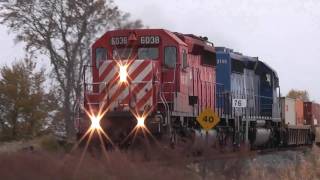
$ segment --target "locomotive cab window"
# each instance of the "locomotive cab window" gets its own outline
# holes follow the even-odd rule
[[[176,64],[177,56],[177,52],[176,47],[171,46],[169,47],[165,47],[165,53],[164,51],[165,57],[164,61],[165,65],[166,66],[170,68],[174,68]]]
[[[244,72],[244,66],[243,62],[239,61],[241,60],[232,59],[232,68],[231,66],[232,72],[235,72],[243,74]]]
[[[185,49],[184,48],[182,55],[182,67],[184,68],[188,67],[187,58],[187,53]]]
[[[138,51],[138,59],[151,59],[155,60],[158,59],[159,55],[159,51],[158,48],[139,48]]]
[[[262,76],[262,84],[267,87],[272,87],[272,78],[271,74],[267,73],[264,73]]]
[[[201,61],[203,65],[214,66],[216,66],[216,54],[214,52],[206,51],[207,50],[203,51]]]
[[[99,64],[104,61],[107,60],[107,50],[104,48],[96,48],[95,53],[96,63],[96,67],[99,67]]]

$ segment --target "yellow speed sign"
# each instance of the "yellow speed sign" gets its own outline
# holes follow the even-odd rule
[[[211,110],[213,109],[208,108],[206,109],[200,113],[200,114],[197,118],[197,120],[202,127],[203,129],[207,131],[211,129],[215,126],[220,122],[220,118],[216,113]]]

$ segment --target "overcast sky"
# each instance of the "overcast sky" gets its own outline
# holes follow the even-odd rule
[[[192,33],[196,35],[206,36],[217,46],[225,46],[251,56],[258,56],[278,71],[282,93],[285,94],[292,88],[304,90],[308,90],[312,100],[316,100],[320,102],[320,82],[319,78],[320,62],[320,1],[316,0],[216,0],[115,0],[115,3],[119,6],[121,10],[131,13],[132,17],[141,19],[143,23],[151,28],[162,28],[183,33]],[[14,45],[12,35],[8,36],[7,31],[3,26],[0,26],[0,65],[23,56],[22,45]]]
[[[257,56],[277,70],[280,80],[282,94],[286,94],[291,88],[308,90],[312,99],[320,102],[320,1],[314,0],[224,0],[172,0],[168,1],[152,0],[115,0],[121,9],[131,13],[133,18],[138,18],[143,20],[144,24],[152,28],[162,28],[183,33],[192,33],[196,35],[206,36],[217,46],[225,46],[251,56]]]

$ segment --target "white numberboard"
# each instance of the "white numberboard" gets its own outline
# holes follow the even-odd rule
[[[247,107],[247,100],[245,99],[233,99],[232,103],[232,107],[239,108],[243,108]]]

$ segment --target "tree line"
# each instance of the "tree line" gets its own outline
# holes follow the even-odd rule
[[[130,14],[121,11],[117,5],[111,0],[49,0],[45,1],[35,0],[18,0],[13,4],[2,4],[0,7],[0,24],[8,27],[10,33],[15,34],[15,42],[24,42],[26,54],[34,59],[38,56],[45,57],[50,63],[50,76],[54,81],[55,86],[54,91],[48,90],[43,87],[46,77],[43,71],[36,71],[36,61],[30,58],[15,63],[10,67],[6,66],[1,68],[0,113],[0,130],[2,137],[9,138],[17,138],[36,135],[37,133],[46,128],[46,122],[54,121],[56,119],[63,119],[63,122],[58,122],[63,128],[69,138],[74,135],[73,118],[73,110],[76,105],[76,99],[80,96],[82,87],[81,81],[84,65],[89,63],[90,57],[90,44],[98,37],[108,30],[123,28],[141,28],[143,23],[139,20],[131,20]],[[59,118],[54,118],[54,116],[59,116]]]

